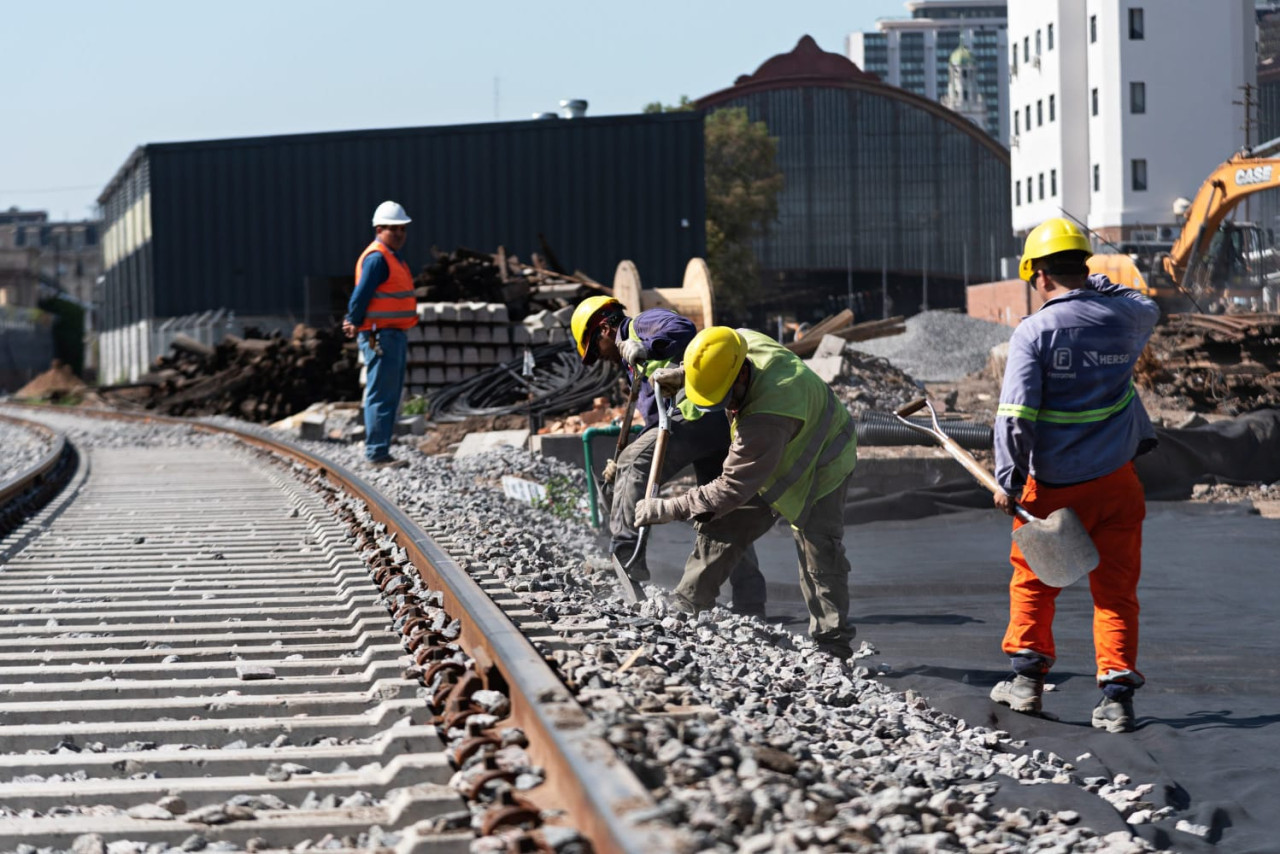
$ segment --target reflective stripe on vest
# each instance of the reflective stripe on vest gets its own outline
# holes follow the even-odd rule
[[[778,466],[760,490],[761,496],[793,525],[799,527],[805,523],[815,502],[842,485],[856,464],[856,434],[852,418],[827,385],[790,351],[767,336],[750,330],[738,330],[748,342],[747,360],[752,364],[753,378],[738,418],[759,414],[776,414],[801,421],[801,428],[787,444]]]
[[[376,240],[361,253],[356,263],[356,282],[359,283],[364,262],[371,252],[381,252],[388,266],[388,278],[378,286],[369,302],[364,320],[359,328],[363,331],[371,330],[375,324],[382,328],[409,329],[416,325],[418,317],[412,277],[407,264],[401,260],[386,246]]]
[[[998,406],[997,417],[1003,416],[1039,422],[1058,424],[1079,424],[1100,422],[1112,417],[1123,411],[1135,397],[1135,389],[1131,380],[1126,392],[1119,401],[1111,405],[1097,409],[1074,412],[1045,409],[1036,409],[1020,405],[1003,403]]]

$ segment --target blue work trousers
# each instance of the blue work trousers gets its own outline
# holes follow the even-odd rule
[[[376,332],[381,355],[374,350],[373,332],[359,331],[357,339],[363,361],[367,369],[364,399],[365,443],[365,455],[368,460],[379,460],[389,458],[389,447],[397,418],[403,389],[407,356],[407,335],[403,329],[381,329]]]

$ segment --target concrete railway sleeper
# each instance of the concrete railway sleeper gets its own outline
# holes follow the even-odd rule
[[[8,494],[28,501],[0,545],[0,851],[301,850],[466,851],[470,850],[657,851],[677,848],[653,801],[520,631],[452,558],[397,509],[347,470],[249,432],[229,439],[218,427],[151,419],[141,426],[27,409],[22,417],[60,428],[65,486],[45,488],[43,510],[29,504],[30,487],[13,478]]]

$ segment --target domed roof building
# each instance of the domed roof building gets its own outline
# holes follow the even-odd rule
[[[874,319],[886,314],[911,314],[927,308],[964,307],[964,284],[1000,278],[1000,257],[1016,254],[1010,220],[1009,150],[965,117],[935,102],[881,82],[842,55],[824,51],[807,35],[790,52],[774,56],[730,87],[697,99],[696,106],[708,111],[742,106],[753,120],[763,121],[778,142],[778,161],[784,177],[777,222],[755,248],[767,290],[756,321],[781,313],[806,321],[851,305],[859,319]]]

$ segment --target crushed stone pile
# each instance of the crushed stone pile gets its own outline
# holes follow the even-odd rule
[[[901,334],[856,343],[856,349],[867,354],[884,358],[900,370],[922,382],[954,382],[986,368],[992,347],[1008,341],[1013,331],[1011,327],[951,311],[925,311],[905,320],[906,331]]]

